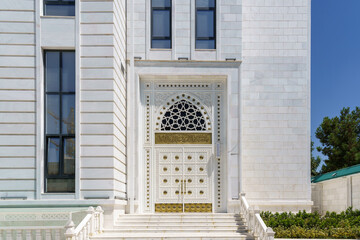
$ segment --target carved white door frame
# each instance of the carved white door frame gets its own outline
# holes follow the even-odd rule
[[[184,175],[189,169],[189,172],[194,171],[194,175],[190,175],[185,179],[176,179],[189,181],[188,178],[192,181],[191,190],[188,187],[186,190],[192,193],[186,196],[189,202],[211,202],[213,207],[213,212],[222,212],[226,211],[226,179],[224,175],[226,171],[226,122],[225,118],[226,110],[225,93],[226,85],[225,81],[218,80],[198,81],[189,81],[184,79],[183,81],[147,80],[141,81],[141,101],[143,107],[144,119],[142,124],[144,133],[142,138],[144,166],[144,196],[142,203],[144,212],[155,212],[155,203],[161,199],[166,201],[166,196],[164,199],[164,190],[171,201],[173,201],[177,190],[180,194],[182,189],[176,190],[175,182],[167,185],[170,190],[167,190],[163,183],[161,187],[161,181],[175,181],[176,177],[174,179],[169,175],[169,179],[160,176],[160,157],[159,152],[162,149],[175,149],[174,152],[178,151],[182,148],[182,157],[185,162],[187,157],[183,154],[191,150],[198,161],[204,157],[200,152],[207,152],[206,158],[211,160],[207,169],[209,171],[207,180],[201,176],[201,162],[195,164],[195,169],[190,169],[190,165],[180,171]],[[161,128],[161,122],[165,115],[164,111],[177,102],[185,100],[195,105],[206,119],[206,129],[202,129],[201,133],[211,134],[211,143],[205,146],[201,141],[198,145],[178,144],[155,144],[155,135],[167,130]],[[171,171],[175,171],[178,167],[170,165]],[[196,129],[194,130],[190,133],[197,133]],[[179,129],[175,133],[183,132]],[[160,192],[163,186],[165,189]],[[206,182],[206,186],[202,185]],[[201,186],[205,186],[204,190]],[[182,166],[185,166],[183,161]]]

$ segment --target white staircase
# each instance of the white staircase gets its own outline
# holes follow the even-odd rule
[[[232,213],[186,213],[182,214],[173,213],[169,214],[150,214],[132,215],[128,214],[124,215],[120,215],[115,225],[114,229],[104,229],[104,232],[91,238],[92,239],[119,239],[143,240],[148,239],[154,240],[175,239],[207,240],[214,239],[218,240],[222,239],[226,240],[235,239],[243,239],[252,240],[255,238],[250,234],[249,234],[246,227],[239,216]]]

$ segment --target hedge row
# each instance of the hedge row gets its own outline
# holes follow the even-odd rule
[[[296,213],[278,213],[262,212],[261,215],[266,225],[272,228],[276,233],[274,238],[334,238],[353,239],[360,238],[360,211],[350,208],[345,211],[338,214],[334,212],[328,212],[323,216],[317,213],[306,213],[305,211]]]

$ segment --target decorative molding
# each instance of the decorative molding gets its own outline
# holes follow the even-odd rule
[[[220,133],[223,129],[220,120],[224,112],[222,104],[225,87],[224,76],[178,76],[168,75],[164,76],[148,75],[141,79],[144,109],[144,149],[144,204],[143,208],[145,212],[201,212],[224,211],[224,206],[222,186],[226,185],[221,182],[224,178],[222,172],[226,168],[222,166],[227,156],[215,156],[213,144],[220,142],[225,143],[225,134]],[[193,119],[205,121],[205,126],[201,125],[201,129],[192,126],[188,128],[183,126],[179,129],[172,126],[176,119],[188,120]],[[185,112],[185,115],[171,113],[175,111]],[[183,105],[176,106],[183,101]],[[185,103],[189,105],[183,108]],[[161,126],[165,124],[167,128]]]
[[[216,177],[215,182],[217,187],[215,200],[216,198],[216,207],[220,210],[222,207],[222,194],[223,196],[222,189],[222,163],[220,155],[216,158]],[[221,103],[222,105],[221,93],[216,96],[216,124],[216,134],[215,132],[217,144],[218,143],[219,145],[221,142],[222,133],[221,128],[222,123],[221,118]],[[221,149],[221,144],[220,147]]]
[[[212,133],[184,133],[180,132],[182,133],[155,133],[155,144],[212,144]]]
[[[203,105],[204,105],[209,109],[211,109],[212,105],[212,93],[210,92],[192,92],[191,95],[192,95],[199,99]]]
[[[10,213],[6,213],[4,214],[0,214],[0,221],[52,221],[57,220],[55,221],[62,220],[68,220],[69,218],[69,213],[33,213],[25,214],[27,213],[18,214]]]
[[[183,100],[193,104],[193,105],[197,107],[195,108],[200,111],[203,116],[204,116],[206,124],[206,128],[207,132],[212,130],[212,126],[211,122],[212,120],[211,116],[211,112],[207,110],[212,108],[210,107],[206,107],[206,105],[204,106],[202,99],[196,99],[198,98],[189,93],[178,93],[177,96],[174,92],[174,95],[168,94],[167,93],[168,97],[165,101],[162,101],[160,106],[161,106],[157,112],[157,114],[155,126],[155,130],[158,131],[160,130],[161,123],[163,119],[165,114],[169,111],[169,109],[173,107],[176,102],[183,101]],[[210,100],[205,98],[205,101],[210,102],[208,101]],[[211,99],[211,92],[209,95]],[[164,98],[165,94],[163,96],[159,95]],[[157,100],[160,101],[162,100]]]
[[[156,203],[155,206],[155,212],[160,213],[165,212],[169,213],[180,212],[180,213],[183,212],[183,204],[175,203]]]
[[[145,115],[146,122],[145,125],[145,143],[149,143],[151,142],[151,138],[150,134],[151,132],[150,125],[151,123],[150,119],[151,113],[151,107],[150,102],[151,104],[150,94],[146,94],[145,97],[146,106]]]
[[[211,213],[212,211],[212,203],[185,203],[184,205],[180,203],[156,203],[155,206],[155,212],[161,213],[166,212],[164,213],[185,212],[204,212]]]
[[[182,61],[176,60],[135,60],[134,63],[135,67],[154,67],[158,66],[165,67],[201,67],[222,68],[237,68],[241,65],[241,61],[208,61],[186,60],[180,60]]]
[[[182,99],[182,100],[177,101],[170,106],[165,112],[161,121],[161,131],[206,131],[207,129],[205,118],[197,106],[187,100]]]
[[[146,165],[146,200],[145,207],[146,205],[146,210],[150,211],[151,208],[150,203],[150,196],[151,188],[150,190],[151,182],[150,177],[151,167],[150,169],[151,164],[150,159],[151,161],[151,151],[150,149],[146,149],[145,151]]]
[[[160,90],[167,89],[188,89],[194,90],[193,89],[211,90],[212,88],[212,84],[210,83],[159,83],[155,85],[155,88]]]
[[[208,213],[212,212],[212,203],[187,203],[185,204],[184,205],[184,212],[208,212]]]
[[[166,101],[173,96],[176,95],[176,92],[156,92],[155,94],[154,103],[155,101],[155,106],[158,107],[163,106],[161,105],[166,105]]]

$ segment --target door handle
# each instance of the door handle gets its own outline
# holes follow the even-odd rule
[[[181,194],[184,194],[184,191],[183,180],[181,180],[180,190]]]
[[[186,195],[187,189],[186,184],[187,182],[188,181],[184,180],[184,191]]]

